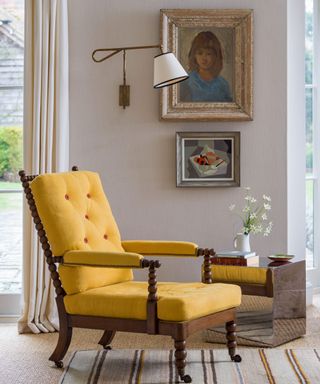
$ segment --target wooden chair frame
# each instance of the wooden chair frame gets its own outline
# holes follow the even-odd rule
[[[49,360],[54,362],[57,367],[62,368],[63,364],[62,360],[67,352],[71,341],[73,328],[80,328],[99,329],[105,331],[98,343],[106,349],[111,349],[110,344],[115,335],[116,331],[143,333],[154,335],[169,335],[174,339],[175,355],[175,363],[180,379],[189,384],[192,380],[190,376],[185,374],[186,358],[186,340],[188,336],[200,330],[220,325],[225,322],[227,345],[231,361],[240,362],[242,358],[236,353],[236,309],[233,308],[189,321],[179,322],[162,321],[157,318],[157,282],[156,271],[161,265],[158,260],[142,259],[141,268],[149,268],[148,281],[147,320],[115,318],[110,318],[94,316],[70,315],[66,311],[63,298],[66,294],[61,282],[56,263],[63,263],[63,257],[53,255],[46,233],[38,213],[29,183],[39,175],[27,175],[22,169],[19,174],[24,191],[42,247],[55,289],[60,326],[58,342],[56,347]],[[212,279],[210,258],[216,255],[213,249],[203,249],[199,248],[196,256],[204,256],[204,284],[210,284],[214,281]],[[78,167],[74,166],[71,171],[78,171]]]

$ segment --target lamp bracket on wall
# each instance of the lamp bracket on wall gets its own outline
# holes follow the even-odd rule
[[[92,58],[94,62],[99,63],[104,61],[121,52],[123,52],[123,84],[119,86],[119,105],[123,107],[123,109],[130,105],[130,85],[126,85],[126,51],[129,50],[147,49],[154,48],[159,48],[163,54],[162,45],[150,45],[148,46],[136,46],[132,47],[110,48],[102,48],[94,50],[92,54]],[[103,57],[97,58],[100,52],[107,52],[111,51],[113,52]]]
[[[100,63],[122,51],[131,50],[146,49],[155,48],[159,48],[163,54],[163,49],[161,45],[159,44],[157,45],[135,46],[131,47],[109,48],[101,48],[94,50],[92,54],[92,58],[96,63]],[[107,52],[109,51],[113,51],[112,53],[99,59],[95,57],[100,52]]]
[[[154,88],[159,88],[171,85],[188,78],[188,75],[176,58],[171,52],[163,53],[163,47],[159,44],[155,45],[151,45],[127,47],[103,48],[95,49],[92,53],[93,62],[100,63],[123,51],[123,83],[119,88],[119,105],[125,108],[130,105],[130,86],[126,84],[126,51],[131,50],[147,49],[156,48],[160,49],[161,54],[154,57]],[[100,53],[111,52],[110,54],[100,56]]]

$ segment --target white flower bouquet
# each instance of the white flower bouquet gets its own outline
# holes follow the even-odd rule
[[[235,204],[229,205],[229,210],[234,212],[241,218],[243,226],[241,230],[243,234],[247,235],[250,233],[257,234],[262,232],[264,236],[268,236],[271,232],[273,225],[272,221],[268,221],[268,215],[271,208],[271,198],[263,194],[262,198],[263,202],[259,204],[256,198],[253,197],[250,193],[251,188],[246,186],[244,199],[246,203],[240,213],[235,210],[236,206]]]

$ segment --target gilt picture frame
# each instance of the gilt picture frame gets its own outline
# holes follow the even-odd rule
[[[240,132],[176,132],[176,163],[177,187],[240,187]]]
[[[162,9],[160,13],[161,25],[161,42],[164,52],[172,51],[189,74],[189,79],[169,87],[162,88],[161,93],[160,112],[162,120],[181,121],[244,121],[253,119],[253,11],[246,9]],[[207,54],[207,62],[200,62],[203,56]]]

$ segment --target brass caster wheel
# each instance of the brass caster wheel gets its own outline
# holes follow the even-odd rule
[[[184,383],[191,383],[192,381],[192,379],[190,375],[185,375],[180,378],[182,379]]]
[[[63,362],[61,361],[56,361],[55,364],[57,368],[63,368]]]
[[[242,361],[242,360],[241,356],[237,354],[238,355],[236,355],[232,357],[232,361],[237,362],[238,363]]]
[[[112,347],[109,345],[105,345],[107,346],[103,346],[104,350],[112,350]]]

